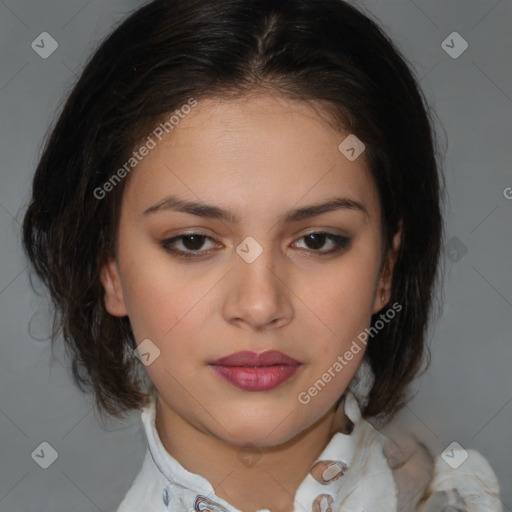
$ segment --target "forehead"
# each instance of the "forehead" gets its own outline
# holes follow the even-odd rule
[[[159,130],[149,134],[155,144],[131,175],[125,191],[126,199],[134,209],[142,211],[162,199],[164,195],[179,192],[191,199],[224,205],[246,215],[278,214],[287,206],[302,201],[309,203],[313,200],[339,194],[365,203],[372,217],[379,213],[378,196],[366,162],[364,151],[354,160],[348,159],[338,146],[351,134],[333,128],[322,114],[308,103],[276,97],[260,95],[233,99],[214,98],[198,101],[196,106],[178,119],[164,130],[165,118]]]

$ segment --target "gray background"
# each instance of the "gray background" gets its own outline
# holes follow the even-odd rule
[[[500,482],[504,510],[512,510],[511,443],[512,406],[511,337],[512,297],[511,246],[512,200],[503,192],[511,186],[512,80],[510,56],[512,52],[512,0],[442,1],[422,0],[375,0],[356,3],[380,22],[413,65],[428,98],[438,114],[441,140],[446,146],[446,178],[449,196],[446,225],[444,311],[431,333],[432,366],[416,385],[417,396],[399,415],[438,454],[454,441],[479,451],[488,459]],[[48,338],[49,324],[44,298],[32,293],[25,259],[21,250],[19,229],[43,138],[55,112],[91,50],[119,19],[142,2],[133,0],[86,1],[1,0],[0,5],[0,385],[0,512],[114,511],[139,469],[145,452],[145,440],[137,412],[125,424],[113,420],[102,426],[93,413],[90,398],[81,394],[71,380],[67,360],[59,348],[52,359]],[[58,452],[58,458],[47,470],[37,466],[30,454],[45,440]],[[45,30],[58,41],[59,47],[47,60],[40,57],[30,45]],[[470,44],[467,50],[455,60],[440,45],[455,30]]]

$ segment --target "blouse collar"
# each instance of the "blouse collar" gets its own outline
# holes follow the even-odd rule
[[[368,424],[361,417],[359,405],[353,393],[347,389],[344,400],[340,401],[339,407],[343,406],[345,414],[354,424],[348,433],[335,432],[328,444],[313,463],[308,474],[297,490],[295,497],[295,510],[338,510],[341,496],[339,488],[344,479],[339,480],[353,463],[355,452],[365,434],[362,423]],[[148,442],[148,451],[157,468],[170,484],[163,490],[162,499],[168,510],[178,510],[228,512],[239,512],[233,506],[215,495],[215,491],[211,484],[205,477],[187,470],[170,454],[164,448],[155,425],[156,411],[156,400],[153,396],[150,403],[141,410],[141,417]],[[266,508],[257,512],[269,512]]]

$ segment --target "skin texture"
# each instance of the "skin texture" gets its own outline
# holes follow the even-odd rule
[[[141,161],[129,177],[121,209],[118,254],[102,270],[106,309],[114,316],[129,316],[137,343],[149,338],[160,350],[160,356],[146,369],[159,392],[156,426],[165,448],[187,469],[207,477],[220,497],[249,512],[265,507],[277,511],[291,510],[295,490],[332,434],[336,403],[354,376],[365,352],[361,350],[306,406],[298,401],[299,392],[307,391],[369,325],[372,314],[383,309],[389,299],[392,270],[400,239],[397,234],[382,271],[381,214],[377,191],[362,155],[350,162],[337,148],[348,134],[335,131],[309,104],[256,94],[239,100],[204,99]],[[207,363],[242,349],[258,352],[274,348],[302,362],[300,368],[291,378],[270,391],[242,391],[218,377]],[[144,215],[144,211],[170,195],[223,207],[239,217],[238,224],[165,209]],[[279,218],[291,209],[324,202],[335,197],[346,197],[364,204],[368,215],[356,209],[340,209],[291,223],[282,223]],[[202,243],[179,240],[172,247],[186,251],[209,251],[209,255],[188,259],[175,257],[162,247],[161,241],[193,231],[212,237]],[[306,234],[324,232],[351,237],[350,245],[334,254],[321,256],[336,245],[332,242],[307,239]],[[242,259],[235,249],[250,235],[264,251],[251,264]],[[238,456],[241,449],[261,456],[256,465],[248,468]]]

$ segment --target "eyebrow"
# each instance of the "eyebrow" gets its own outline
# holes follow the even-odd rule
[[[143,213],[144,216],[161,211],[170,210],[186,213],[205,218],[220,220],[236,224],[241,220],[228,210],[217,206],[198,202],[188,201],[173,195],[166,197],[154,205],[146,209]],[[280,217],[279,222],[284,223],[288,223],[295,222],[337,210],[342,209],[358,211],[369,217],[369,213],[365,206],[360,202],[346,197],[337,197],[324,202],[310,205],[290,210]]]

